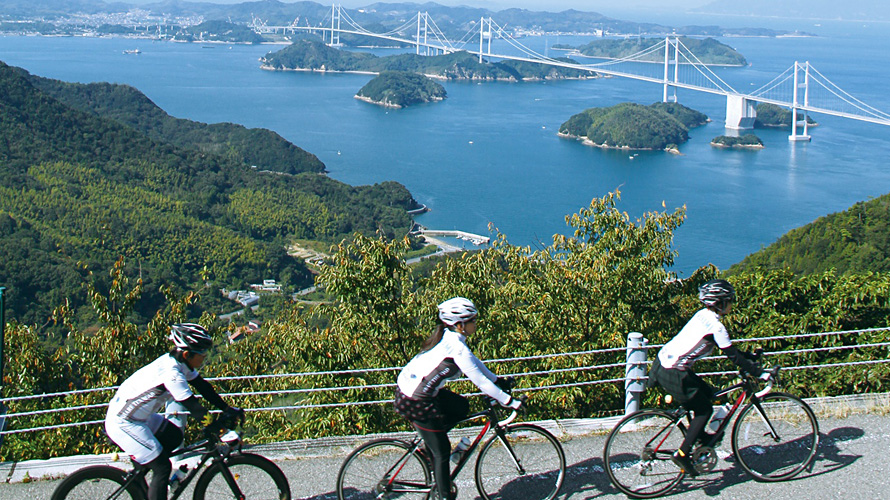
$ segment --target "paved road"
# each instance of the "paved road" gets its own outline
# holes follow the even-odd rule
[[[756,483],[731,461],[721,460],[714,471],[694,479],[687,479],[666,498],[697,499],[716,497],[735,499],[769,500],[872,499],[888,498],[890,468],[886,459],[890,444],[890,416],[885,413],[854,414],[843,418],[820,416],[821,439],[819,452],[812,469],[793,481],[781,483]],[[566,453],[568,473],[560,498],[569,500],[626,498],[612,487],[602,469],[601,453],[605,436],[598,434],[581,436],[566,434],[560,436]],[[341,462],[353,443],[344,443],[340,445],[287,454],[304,458],[281,459],[282,451],[263,450],[264,454],[274,458],[290,479],[295,499],[327,500],[335,498],[333,488],[336,474]],[[0,500],[48,499],[58,480],[39,480],[27,484],[13,483],[0,485]],[[472,470],[464,470],[459,478],[460,500],[478,499],[472,479]],[[729,443],[726,439],[722,455],[727,456]]]

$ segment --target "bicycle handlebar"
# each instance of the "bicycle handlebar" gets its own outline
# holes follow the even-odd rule
[[[760,391],[755,393],[756,397],[760,398],[769,393],[773,389],[774,385],[778,383],[778,374],[780,370],[780,367],[776,366],[771,368],[763,371],[770,373],[770,377],[767,382],[766,386]]]

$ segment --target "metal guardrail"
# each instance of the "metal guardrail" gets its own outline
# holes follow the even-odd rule
[[[522,392],[530,392],[608,384],[625,383],[625,413],[632,412],[639,408],[647,379],[648,351],[662,346],[662,344],[649,345],[641,333],[634,332],[629,335],[627,345],[623,347],[486,360],[486,364],[533,363],[528,369],[509,374],[518,378],[557,374],[565,374],[624,369],[624,375],[600,378],[591,375],[588,379],[523,388]],[[369,385],[351,385],[222,393],[223,397],[280,396],[331,393],[355,390],[369,391],[394,388],[395,382]],[[379,368],[316,372],[236,376],[207,378],[211,381],[254,381],[268,379],[299,379],[344,375],[354,375],[398,371],[402,367],[385,367]],[[383,404],[392,403],[388,396],[384,399],[259,407],[245,409],[249,412],[287,411]],[[41,399],[47,402],[62,398],[108,391],[108,400],[117,386],[13,397],[0,398],[0,408],[20,402]],[[98,409],[107,407],[107,402],[9,413],[5,415],[6,421],[14,423],[26,421],[30,417]],[[871,332],[890,331],[890,327],[884,328],[827,332],[742,339],[734,339],[735,343],[759,342],[837,336],[842,337]],[[534,366],[533,362],[558,358],[579,359],[596,355],[613,355],[617,362],[604,364],[574,363],[578,366],[556,369]],[[871,343],[764,352],[764,356],[800,355],[827,351],[890,347],[890,342]],[[100,424],[104,420],[82,420],[50,425],[29,427],[14,424],[12,430],[0,429],[0,440],[5,435]],[[868,365],[890,363],[890,356],[877,359],[836,363],[811,364],[785,367],[784,371],[825,369],[845,366]],[[732,375],[734,371],[699,373],[703,376]],[[702,360],[722,359],[726,356],[709,356]],[[624,361],[620,361],[620,352],[625,352]]]

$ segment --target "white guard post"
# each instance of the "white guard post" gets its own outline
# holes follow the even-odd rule
[[[646,349],[647,341],[641,333],[637,332],[633,332],[628,335],[626,357],[626,367],[625,388],[626,392],[625,409],[625,414],[630,414],[640,409],[640,402],[646,386],[647,360],[647,354]]]

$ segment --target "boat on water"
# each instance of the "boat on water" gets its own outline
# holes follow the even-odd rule
[[[133,49],[123,50],[123,54],[140,54],[141,52],[138,48],[137,49]]]

